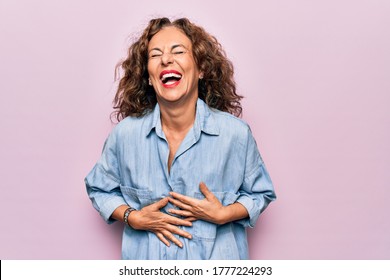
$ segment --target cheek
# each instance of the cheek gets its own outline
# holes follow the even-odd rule
[[[153,76],[156,71],[153,71],[153,65],[150,63],[147,64],[147,69],[149,76],[149,77],[153,77]]]
[[[199,71],[197,65],[196,66],[195,62],[191,61],[193,62],[188,62],[186,66],[189,71],[194,75],[198,75],[199,73]]]

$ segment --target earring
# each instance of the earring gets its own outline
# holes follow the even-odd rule
[[[203,79],[203,74],[202,72],[199,76],[199,79]]]
[[[152,83],[150,77],[148,80],[150,86],[152,86]]]

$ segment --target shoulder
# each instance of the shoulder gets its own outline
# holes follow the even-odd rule
[[[210,108],[210,116],[215,127],[217,127],[218,135],[220,136],[221,140],[236,144],[236,145],[246,149],[249,139],[253,137],[251,131],[250,127],[247,122],[229,113]]]
[[[250,127],[247,122],[229,113],[221,111],[214,109],[210,109],[210,111],[215,121],[218,125],[220,127],[220,131],[222,132],[226,132],[244,136],[246,136],[251,133]]]
[[[151,113],[149,113],[145,115],[140,117],[133,117],[129,116],[120,121],[117,125],[113,128],[112,133],[116,136],[120,137],[124,135],[129,135],[129,133],[134,135],[134,133],[142,133],[144,130],[146,134],[149,127],[150,130],[151,121],[152,123],[152,118]]]
[[[249,125],[247,122],[226,112],[216,111],[214,109],[214,116],[218,121],[220,125],[220,135],[223,135],[224,138],[229,138],[232,143],[237,144],[243,148],[247,152],[245,152],[249,157],[253,157],[253,161],[255,164],[262,163],[263,161],[259,152],[256,141],[253,135]]]

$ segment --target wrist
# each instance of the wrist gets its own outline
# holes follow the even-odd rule
[[[221,225],[226,224],[229,219],[229,208],[224,206],[223,205],[220,209],[219,214],[217,216],[216,224]]]
[[[129,219],[130,214],[134,211],[136,211],[136,209],[130,206],[130,207],[127,208],[124,213],[123,218],[123,222],[126,224],[124,225],[130,226]]]

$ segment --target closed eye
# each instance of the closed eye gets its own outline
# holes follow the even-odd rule
[[[171,53],[175,55],[178,55],[183,54],[187,52],[187,50],[183,45],[179,44],[180,45],[174,45],[171,49]]]
[[[149,58],[157,58],[162,56],[163,52],[161,50],[157,49],[152,49],[149,53]]]

